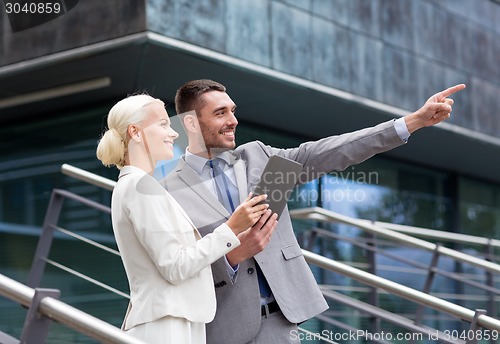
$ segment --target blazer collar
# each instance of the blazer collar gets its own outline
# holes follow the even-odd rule
[[[195,170],[198,174],[202,174],[203,169],[209,159],[201,156],[196,155],[192,153],[186,148],[184,159],[191,168]],[[237,161],[240,157],[229,151],[224,151],[215,157],[225,161],[229,166],[233,166]]]
[[[180,179],[191,189],[203,199],[211,206],[223,215],[227,217],[230,215],[225,208],[203,183],[198,172],[188,163],[186,161],[187,155],[183,155],[179,162],[178,166],[176,170]],[[248,192],[246,172],[246,163],[236,154],[232,151],[224,152],[224,160],[233,166],[239,193],[240,203],[246,199]],[[204,165],[208,159],[205,159]]]
[[[123,167],[120,171],[118,179],[119,178],[134,173],[139,175],[144,176],[148,175],[149,178],[155,178],[147,174],[144,170],[143,170],[137,167],[128,165]],[[201,237],[196,227],[193,223],[192,221],[175,199],[165,190],[162,189],[166,194],[168,198],[170,198],[174,205],[179,211],[181,215],[185,217],[195,231],[198,238],[202,238]],[[160,186],[162,184],[158,182]]]
[[[137,167],[129,165],[125,166],[120,170],[120,172],[118,178],[119,179],[124,176],[129,174],[134,173],[147,174],[145,171]]]

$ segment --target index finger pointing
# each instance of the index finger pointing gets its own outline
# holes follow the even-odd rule
[[[443,97],[445,98],[453,94],[466,88],[466,85],[464,84],[459,84],[454,86],[453,86],[446,89],[440,92],[438,95]]]

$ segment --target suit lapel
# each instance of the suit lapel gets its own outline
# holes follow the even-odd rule
[[[182,159],[179,168],[177,171],[179,178],[185,183],[187,188],[197,194],[201,198],[210,206],[216,210],[220,213],[225,217],[229,217],[230,215],[223,205],[219,201],[210,191],[203,183],[201,179],[197,173]]]

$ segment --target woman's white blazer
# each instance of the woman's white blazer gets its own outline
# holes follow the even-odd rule
[[[218,259],[240,244],[239,240],[228,226],[224,224],[220,226],[212,233],[202,238],[198,231],[181,207],[161,185],[151,176],[142,170],[132,166],[125,166],[121,171],[112,196],[112,221],[114,233],[128,279],[131,297],[122,328],[127,330],[139,324],[153,321],[168,315],[183,318],[193,322],[209,322],[215,317],[216,305],[214,286],[210,265]]]

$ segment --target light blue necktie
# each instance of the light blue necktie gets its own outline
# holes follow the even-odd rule
[[[224,172],[220,165],[222,159],[216,159],[208,161],[216,186],[218,198],[231,215],[239,203],[239,195],[238,190],[236,186],[227,176]]]
[[[232,214],[239,203],[239,193],[237,187],[227,176],[224,172],[221,166],[221,159],[216,158],[208,161],[208,164],[211,169],[212,176],[215,181],[219,202],[220,201],[228,211],[228,212]],[[256,262],[256,270],[259,284],[260,294],[264,297],[268,297],[272,294],[270,288],[258,264]]]

